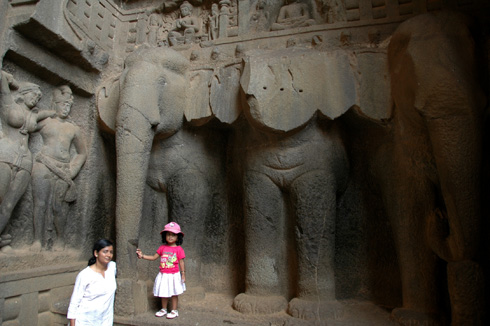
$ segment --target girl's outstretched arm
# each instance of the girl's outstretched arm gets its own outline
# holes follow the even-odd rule
[[[136,254],[137,254],[139,259],[142,259],[149,260],[153,261],[159,258],[160,256],[156,253],[152,256],[148,255],[144,255],[140,249],[139,248],[136,250]]]
[[[186,276],[185,271],[185,266],[184,259],[181,259],[179,262],[179,270],[180,268],[182,282],[185,283],[186,279],[185,274]]]

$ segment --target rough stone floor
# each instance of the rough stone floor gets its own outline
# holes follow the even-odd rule
[[[183,326],[208,326],[223,325],[228,326],[232,325],[239,326],[359,326],[395,326],[394,322],[390,321],[389,312],[368,302],[350,301],[340,301],[339,308],[324,320],[318,321],[307,321],[291,317],[284,312],[268,315],[256,316],[258,315],[245,315],[233,310],[232,306],[233,298],[226,295],[207,293],[204,300],[192,302],[183,302],[183,299],[179,304],[179,317],[172,320],[155,317],[153,311],[130,318],[126,318],[116,317],[114,326],[127,326],[131,325],[140,326],[158,326],[162,325]]]

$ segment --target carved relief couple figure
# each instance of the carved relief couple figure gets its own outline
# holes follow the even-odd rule
[[[34,201],[34,248],[40,249],[43,241],[46,247],[45,226],[56,232],[58,238],[63,242],[64,228],[66,220],[64,202],[74,201],[76,194],[72,180],[79,172],[86,159],[85,145],[79,128],[65,120],[69,114],[73,100],[72,92],[68,86],[63,86],[55,90],[53,96],[53,110],[38,110],[36,106],[41,98],[42,94],[39,86],[32,83],[17,83],[11,75],[1,71],[1,97],[0,170],[0,232],[4,232],[14,209],[26,190],[32,177]],[[29,134],[40,130],[44,144],[35,161],[29,147]],[[1,248],[9,245],[11,241],[11,236],[7,234],[2,234]],[[73,159],[70,158],[70,148],[73,143],[77,153]],[[18,89],[14,93],[11,89]],[[50,225],[54,222],[55,228]]]
[[[38,122],[54,114],[52,111],[39,111],[36,106],[42,97],[42,93],[38,85],[25,82],[19,83],[8,73],[1,71],[0,94],[0,163],[0,234],[4,232],[14,209],[29,185],[33,163],[32,154],[28,147],[29,135],[37,129]],[[1,237],[0,247],[6,247],[11,243],[11,236],[3,233]]]

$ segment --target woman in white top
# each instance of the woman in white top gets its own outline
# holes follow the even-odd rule
[[[116,263],[112,261],[113,253],[113,245],[111,241],[105,239],[101,239],[96,242],[93,248],[93,255],[88,262],[88,266],[79,273],[77,277],[71,298],[67,316],[70,322],[70,326],[86,326],[90,325],[113,326],[113,311],[114,297],[116,289]]]

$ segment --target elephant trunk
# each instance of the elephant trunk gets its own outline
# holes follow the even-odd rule
[[[480,208],[480,184],[482,153],[483,117],[486,100],[479,84],[474,43],[464,20],[457,20],[452,29],[445,33],[437,34],[430,39],[432,45],[446,50],[431,51],[428,63],[433,69],[431,75],[425,71],[425,66],[419,64],[418,81],[427,89],[417,94],[416,106],[425,120],[428,129],[445,210],[442,214],[432,214],[429,218],[429,242],[433,250],[443,259],[449,262],[474,259],[478,247],[481,215]],[[445,237],[441,237],[442,232],[446,232]],[[448,227],[448,231],[442,230]],[[458,48],[454,48],[455,43]]]
[[[428,120],[428,129],[431,130],[430,137],[439,178],[442,196],[447,213],[442,211],[436,212],[429,217],[428,231],[429,235],[429,243],[436,254],[448,262],[455,261],[470,260],[474,258],[478,247],[480,220],[480,197],[481,145],[482,129],[480,125],[479,114],[472,113],[467,116],[458,115]],[[450,232],[445,231],[447,223]]]
[[[136,253],[139,224],[142,211],[143,202],[150,152],[154,136],[154,132],[147,118],[137,109],[123,102],[119,110],[116,134],[117,180],[116,227],[118,268],[120,277],[125,278],[137,279],[136,264]]]
[[[181,54],[169,49],[159,48],[149,49],[141,48],[126,59],[125,63],[126,67],[120,79],[120,92],[119,107],[116,119],[117,190],[116,221],[116,229],[119,271],[122,278],[137,279],[136,265],[136,248],[140,222],[142,214],[143,202],[152,145],[156,134],[160,138],[170,137],[182,127],[184,110],[187,104],[185,91],[189,88],[186,73],[188,62]]]

